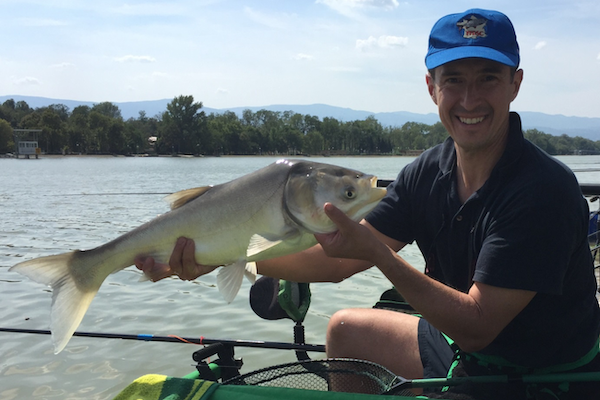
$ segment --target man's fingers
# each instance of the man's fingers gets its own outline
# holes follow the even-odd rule
[[[172,252],[169,260],[169,264],[171,268],[175,274],[180,275],[182,271],[183,267],[182,259],[183,255],[183,250],[187,242],[186,238],[181,237],[177,239],[176,243]]]
[[[181,260],[182,260],[182,269],[180,277],[186,280],[194,279],[198,276],[197,267],[195,256],[195,243],[192,239],[187,239],[183,248]]]
[[[135,266],[139,269],[143,271],[146,276],[152,281],[155,282],[170,276],[174,274],[169,265],[164,264],[156,263],[152,257],[139,258],[139,257],[134,260]]]
[[[144,271],[144,267],[147,263],[149,267],[155,261],[150,257],[151,258],[147,257],[142,258],[140,257],[136,257],[134,260],[134,264],[139,270]]]

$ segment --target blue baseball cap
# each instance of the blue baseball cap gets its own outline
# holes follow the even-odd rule
[[[449,62],[466,58],[484,58],[517,68],[520,62],[519,49],[513,25],[507,16],[497,11],[478,9],[471,9],[461,13],[448,15],[442,18],[433,26],[429,39],[429,48],[425,60],[426,67],[430,70]]]

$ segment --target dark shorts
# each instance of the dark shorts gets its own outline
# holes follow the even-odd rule
[[[423,318],[421,318],[418,327],[418,338],[419,350],[424,372],[424,378],[429,378],[446,377],[454,356],[454,352],[446,339],[441,332],[432,326]]]

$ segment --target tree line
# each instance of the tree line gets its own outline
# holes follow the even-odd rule
[[[195,102],[192,95],[174,97],[164,112],[150,118],[141,110],[137,118],[124,119],[118,106],[109,102],[98,103],[91,107],[82,105],[71,110],[61,103],[33,109],[24,101],[6,100],[0,107],[0,154],[15,152],[15,139],[13,129],[39,129],[38,145],[45,154],[117,154],[128,155],[144,153],[205,155],[322,154],[357,155],[370,154],[414,154],[442,142],[449,134],[440,122],[431,125],[409,121],[400,127],[383,126],[372,116],[365,119],[345,122],[330,117],[320,118],[291,111],[277,112],[262,109],[258,111],[244,110],[241,116],[231,112],[205,114],[202,102]],[[555,136],[532,129],[525,132],[526,137],[550,154],[573,154],[578,150],[588,154],[600,152],[600,143],[579,137]]]

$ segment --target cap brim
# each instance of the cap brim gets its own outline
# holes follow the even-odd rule
[[[430,70],[449,62],[467,58],[482,58],[494,61],[513,67],[518,67],[518,55],[508,55],[492,48],[479,46],[461,46],[443,50],[429,55],[428,55],[425,61],[426,67]]]

